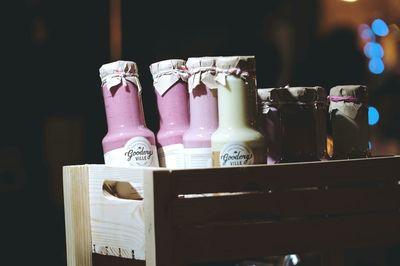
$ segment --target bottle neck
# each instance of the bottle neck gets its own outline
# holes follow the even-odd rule
[[[157,104],[159,113],[160,121],[160,130],[171,130],[179,128],[188,127],[189,125],[189,117],[188,96],[187,83],[182,81],[177,81],[162,97],[156,90]]]
[[[190,128],[194,130],[199,129],[206,129],[215,130],[218,126],[218,105],[217,90],[211,90],[203,84],[198,85],[189,96],[190,116]]]
[[[219,123],[219,128],[233,128],[252,127],[254,124],[256,112],[256,101],[255,80],[251,79],[246,82],[240,78],[232,76],[228,76],[226,79],[226,86],[219,84],[218,87],[218,101]]]
[[[136,85],[135,85],[130,82],[126,82],[126,85],[122,85],[113,88],[109,91],[104,85],[102,89],[105,105],[106,116],[107,118],[108,131],[119,131],[125,129],[132,128],[136,128],[141,126],[145,126],[145,121],[144,117],[142,104],[141,97],[138,93],[138,89]]]

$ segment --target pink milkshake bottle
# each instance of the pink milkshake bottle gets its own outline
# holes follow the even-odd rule
[[[157,99],[157,103],[160,120],[160,128],[157,134],[157,143],[160,166],[170,168],[185,168],[184,157],[183,135],[189,126],[189,117],[188,98],[187,79],[188,75],[186,69],[184,60],[176,59],[171,59],[154,63],[150,66],[150,70],[153,76],[153,82]]]
[[[145,122],[141,98],[141,87],[138,76],[138,72],[136,64],[130,61],[117,61],[112,63],[104,64],[100,69],[100,75],[102,82],[102,90],[104,99],[106,115],[107,119],[108,131],[102,141],[105,163],[106,165],[127,166],[132,166],[136,167],[143,166],[158,166],[158,157],[155,142],[154,133],[146,127]]]
[[[216,71],[215,64],[215,59],[212,57],[202,57],[198,58],[189,58],[186,64],[190,76],[188,80],[190,115],[190,126],[183,136],[183,140],[185,155],[185,168],[203,168],[212,167],[211,135],[215,132],[218,126],[218,110],[217,85],[215,81],[215,75]]]

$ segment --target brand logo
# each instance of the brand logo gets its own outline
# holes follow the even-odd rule
[[[224,146],[220,153],[220,165],[223,166],[231,166],[250,165],[254,163],[254,156],[252,150],[244,144],[240,143],[229,143],[225,145]]]
[[[129,164],[133,166],[151,166],[153,161],[153,153],[154,153],[151,145],[148,140],[142,137],[135,137],[128,141],[125,146],[125,157]]]

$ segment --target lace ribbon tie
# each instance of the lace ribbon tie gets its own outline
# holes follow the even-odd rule
[[[239,68],[230,68],[228,69],[218,68],[216,69],[217,73],[217,77],[216,78],[217,82],[218,82],[223,85],[226,86],[226,77],[229,75],[234,75],[241,78],[241,79],[245,81],[250,77],[252,76],[248,71],[244,71]]]
[[[119,85],[122,83],[123,86],[127,86],[127,82],[130,82],[134,84],[138,87],[138,91],[140,92],[141,90],[141,86],[137,74],[126,73],[124,72],[118,72],[120,73],[115,73],[108,75],[102,79],[102,83],[106,85],[108,90],[110,90],[114,87]]]
[[[359,98],[352,96],[328,96],[327,99],[331,102],[341,102],[358,103],[364,103]]]

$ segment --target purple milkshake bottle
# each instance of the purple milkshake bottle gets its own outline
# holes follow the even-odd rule
[[[145,122],[141,98],[141,87],[138,76],[138,72],[136,64],[130,61],[117,61],[112,63],[104,64],[99,70],[102,83],[102,91],[104,99],[108,130],[107,134],[102,141],[105,163],[107,165],[140,167],[141,166],[158,167],[158,157],[157,153],[154,133],[146,127]]]
[[[216,71],[215,64],[215,58],[211,57],[202,57],[198,58],[188,58],[186,65],[190,76],[188,80],[190,115],[190,126],[183,136],[183,140],[185,155],[185,168],[203,168],[212,167],[211,136],[218,127],[218,112],[217,87],[215,80],[215,75]]]
[[[171,59],[154,63],[150,66],[150,70],[153,76],[154,85],[160,121],[160,128],[157,134],[157,144],[160,166],[170,168],[185,168],[184,156],[183,135],[189,127],[189,118],[188,95],[187,82],[188,74],[185,65],[185,60],[175,59]]]

